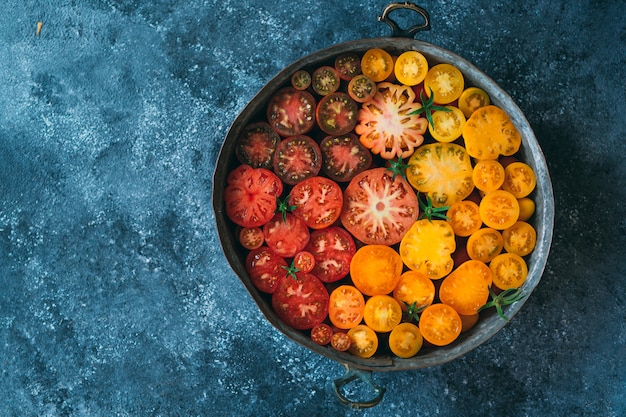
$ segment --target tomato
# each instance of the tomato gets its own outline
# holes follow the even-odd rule
[[[339,332],[335,332],[332,336],[331,341],[331,345],[335,350],[340,351],[346,351],[351,348],[352,341],[350,337],[347,333]]]
[[[311,76],[308,71],[302,69],[295,72],[294,73],[291,78],[291,85],[297,90],[306,90],[311,84]]]
[[[535,203],[531,198],[525,197],[517,200],[520,206],[520,210],[519,221],[526,221],[531,218],[535,211]]]
[[[312,341],[317,344],[322,346],[330,344],[333,334],[333,330],[328,324],[324,323],[320,323],[312,328],[310,336]]]
[[[447,220],[450,224],[456,235],[462,237],[467,237],[481,228],[482,222],[479,212],[479,205],[470,200],[462,200],[456,202],[451,205],[446,214],[448,218]]]
[[[313,272],[321,281],[328,283],[337,281],[345,277],[350,271],[350,264],[353,256],[356,251],[356,245],[351,235],[345,230],[336,226],[332,226],[325,229],[316,230],[311,233],[309,243],[305,249],[309,252],[313,254],[315,261]]]
[[[368,101],[373,98],[377,91],[377,86],[375,82],[363,74],[359,74],[350,81],[348,85],[348,93],[353,100],[359,103],[364,103]]]
[[[312,274],[303,273],[297,272],[296,278],[288,277],[279,281],[278,285],[272,296],[272,305],[277,316],[287,324],[295,329],[302,330],[306,330],[311,329],[324,321],[328,314],[328,309],[329,295],[323,283]]]
[[[458,338],[462,328],[462,324],[460,316],[451,306],[440,303],[436,303],[429,306],[422,312],[418,325],[420,332],[425,340],[436,346],[444,346],[450,344]]]
[[[375,82],[381,82],[388,78],[392,73],[394,69],[394,62],[392,56],[387,52],[379,48],[373,48],[367,51],[366,51],[361,60],[361,65],[362,73],[371,79]]]
[[[505,175],[504,181],[501,188],[509,192],[519,199],[527,196],[535,189],[536,183],[536,176],[532,168],[528,165],[522,162],[513,162],[504,169]]]
[[[373,98],[362,104],[362,108],[358,113],[359,124],[355,127],[355,131],[360,137],[361,143],[375,154],[377,154],[386,159],[405,158],[411,155],[416,147],[424,141],[423,135],[427,129],[428,121],[417,114],[410,114],[421,109],[421,104],[415,101],[415,93],[411,87],[384,82],[377,85],[377,91]]]
[[[408,306],[415,304],[415,307],[420,308],[430,305],[434,301],[435,293],[435,287],[433,281],[424,274],[413,270],[404,272],[401,276],[399,281],[393,291],[393,297],[397,300],[404,311],[406,311]]]
[[[411,50],[403,53],[396,59],[394,66],[394,73],[398,82],[405,85],[413,86],[421,83],[424,79],[428,71],[428,63],[425,57],[420,52]]]
[[[293,185],[302,180],[316,176],[321,169],[322,162],[321,151],[317,143],[311,137],[304,135],[299,135],[287,138],[280,142],[275,153],[273,169],[280,179],[286,184]]]
[[[471,159],[463,147],[452,143],[434,143],[420,146],[411,157],[408,162],[409,166],[406,171],[407,179],[413,187],[419,191],[428,195],[431,199],[434,207],[448,206],[469,196],[474,189]]]
[[[295,255],[293,260],[294,264],[297,269],[302,272],[308,273],[313,271],[315,264],[315,259],[312,253],[305,251],[300,251]]]
[[[434,102],[441,104],[448,104],[459,98],[464,89],[464,79],[460,70],[453,65],[444,63],[433,66],[429,69],[424,80],[424,89],[429,98],[431,90],[434,95]]]
[[[289,196],[289,205],[294,207],[293,214],[303,220],[307,226],[313,229],[322,229],[330,226],[338,220],[342,209],[343,201],[343,194],[341,189],[337,183],[330,179],[320,176],[316,176],[298,182],[292,189]]]
[[[307,92],[298,90],[292,87],[286,87],[277,91],[270,99],[267,108],[267,119],[272,128],[280,135],[284,137],[299,135],[308,133],[315,126],[315,116],[316,102],[314,96]]]
[[[355,238],[366,244],[377,244],[392,245],[399,242],[418,216],[419,206],[417,197],[410,184],[399,175],[395,176],[390,170],[381,167],[364,171],[354,177],[344,191],[344,203],[340,218],[343,225]]]
[[[462,112],[458,107],[452,106],[444,106],[449,111],[439,110],[434,111],[431,116],[434,124],[429,124],[428,128],[431,135],[436,141],[445,143],[452,142],[459,138],[462,134],[462,130],[466,120]]]
[[[497,230],[487,227],[480,229],[469,236],[466,245],[468,256],[473,259],[488,263],[496,256],[502,252],[504,242],[501,233]]]
[[[338,136],[328,136],[321,141],[320,146],[322,157],[322,169],[325,174],[334,181],[343,182],[349,181],[357,174],[369,168],[372,162],[372,157],[371,152],[362,145],[357,137],[351,133]]]
[[[283,190],[282,182],[273,172],[263,168],[253,168],[247,165],[241,165],[232,171],[227,178],[227,183],[224,193],[225,208],[227,217],[239,226],[246,227],[252,227],[261,226],[268,222],[273,216],[277,206],[276,200],[281,194]]]
[[[399,250],[401,258],[405,265],[412,270],[420,272],[432,279],[438,279],[443,277],[449,273],[453,267],[452,253],[456,250],[456,244],[454,232],[451,226],[445,220],[431,220],[424,219],[416,221],[401,241]]]
[[[489,288],[492,283],[492,273],[489,267],[485,263],[475,260],[469,260],[458,267],[447,276],[442,282],[439,291],[439,297],[442,303],[452,306],[459,314],[468,315],[477,314],[479,308],[483,306],[489,299]]]
[[[341,79],[349,81],[353,79],[357,75],[361,74],[361,60],[360,56],[356,53],[352,52],[346,52],[337,56],[334,62],[334,68],[338,73]]]
[[[303,220],[290,213],[285,213],[284,219],[282,214],[278,213],[267,223],[263,226],[263,231],[266,244],[277,254],[286,258],[291,258],[304,249],[308,243],[310,238],[309,230]]]
[[[461,110],[466,118],[469,118],[474,111],[482,107],[486,106],[490,104],[490,99],[487,93],[483,90],[477,87],[469,87],[464,90],[459,98],[458,102],[458,106]]]
[[[519,204],[516,198],[509,192],[502,190],[496,190],[485,195],[481,201],[479,207],[480,216],[484,224],[494,229],[503,230],[512,226],[519,219]]]
[[[262,292],[271,294],[275,291],[279,283],[286,275],[285,269],[287,266],[285,259],[277,254],[267,246],[263,246],[249,252],[246,258],[245,266],[253,285]]]
[[[237,158],[242,164],[246,164],[256,168],[270,168],[272,165],[275,151],[280,139],[279,135],[274,131],[268,123],[264,122],[256,122],[246,126],[237,141],[235,152]]]
[[[496,160],[480,160],[474,166],[472,174],[472,178],[476,188],[484,192],[490,192],[499,189],[503,184],[505,177],[505,172],[503,166]]]
[[[331,292],[329,302],[329,319],[333,325],[340,329],[349,329],[355,327],[360,324],[363,318],[365,306],[365,301],[362,293],[356,287],[349,285],[341,285]]]
[[[401,322],[403,312],[399,303],[392,297],[388,295],[374,295],[366,301],[363,316],[366,325],[376,332],[389,332]]]
[[[354,286],[360,290],[363,294],[370,296],[388,294],[392,292],[397,285],[401,275],[403,267],[401,256],[393,248],[383,245],[367,245],[358,249],[352,259],[350,266],[350,273]]]
[[[239,235],[239,240],[243,247],[249,250],[256,249],[262,246],[264,242],[264,237],[262,229],[259,227],[245,227],[240,230]]]
[[[340,83],[340,75],[333,67],[327,66],[323,66],[314,70],[312,74],[312,89],[318,94],[324,96],[333,93],[339,89]]]
[[[466,122],[463,128],[463,136],[468,154],[477,159],[496,159],[501,155],[509,156],[515,154],[519,149],[521,145],[521,137],[519,132],[513,124],[505,111],[494,105],[489,105],[480,108],[473,112]]]
[[[518,221],[512,226],[502,232],[504,243],[504,248],[507,252],[516,254],[520,256],[525,256],[531,253],[535,249],[537,234],[533,226],[528,223],[522,221]]]
[[[368,358],[374,355],[374,354],[378,348],[378,337],[374,330],[363,324],[350,329],[347,334],[350,337],[351,343],[349,350],[352,354],[362,358]]]
[[[490,263],[489,267],[492,272],[493,280],[493,284],[501,290],[506,290],[512,288],[519,288],[526,280],[528,273],[527,264],[521,256],[513,253],[502,253],[494,258]]]
[[[388,341],[390,349],[395,355],[401,358],[409,358],[415,356],[421,348],[423,344],[423,338],[417,326],[411,323],[405,322],[394,327],[389,336],[389,341]]]
[[[335,92],[327,95],[320,100],[316,109],[316,118],[318,125],[323,132],[330,135],[343,135],[352,131],[358,122],[358,107],[355,101],[351,99],[348,94],[341,92]]]

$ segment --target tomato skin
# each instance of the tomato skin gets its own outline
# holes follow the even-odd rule
[[[340,85],[340,75],[335,68],[328,66],[322,66],[313,71],[312,76],[312,89],[318,94],[324,96],[328,95],[337,91]]]
[[[462,326],[462,322],[460,316],[451,306],[441,303],[437,303],[429,306],[422,312],[418,326],[423,337],[426,341],[436,346],[443,346],[448,345],[457,339],[461,332]]]
[[[329,135],[343,135],[352,131],[358,122],[358,107],[356,103],[348,94],[341,92],[334,92],[326,95],[320,100],[316,108],[316,120],[319,127],[323,132]]]
[[[352,259],[350,266],[350,273],[354,286],[360,290],[364,295],[373,296],[391,293],[400,279],[403,267],[402,260],[397,252],[391,247],[384,245],[367,245],[358,249]]]
[[[303,220],[307,226],[313,229],[322,229],[333,225],[339,218],[343,204],[343,194],[341,189],[337,183],[330,179],[320,176],[316,176],[304,180],[297,183],[292,189],[289,196],[289,205],[294,206],[293,214]]]
[[[519,207],[520,205],[520,210],[519,221],[528,221],[533,215],[535,211],[536,207],[535,203],[532,199],[528,197],[523,197],[525,198],[518,199]]]
[[[349,285],[341,285],[331,292],[329,302],[329,319],[333,325],[340,329],[349,329],[355,327],[362,322],[365,306],[365,301],[362,293],[356,287]]]
[[[327,316],[328,310],[329,295],[324,285],[318,278],[311,274],[297,272],[295,279],[290,277],[280,280],[276,289],[272,295],[272,305],[274,310],[278,317],[288,325],[298,330],[308,330],[323,322]]]
[[[317,176],[321,169],[322,161],[321,151],[317,143],[311,137],[304,135],[300,135],[287,138],[280,142],[275,152],[273,169],[277,176],[285,183],[289,185],[293,185],[305,179]]]
[[[311,340],[315,343],[322,346],[327,345],[331,342],[332,337],[334,333],[332,329],[328,324],[324,323],[320,323],[311,329]]]
[[[304,249],[308,243],[310,238],[309,230],[303,220],[290,213],[286,213],[284,220],[283,215],[279,213],[274,216],[269,222],[264,225],[263,231],[266,244],[277,254],[285,258],[293,258],[296,254]]]
[[[370,167],[372,163],[372,157],[371,152],[362,145],[357,137],[352,132],[345,135],[335,136],[329,136],[323,139],[320,144],[320,148],[322,153],[322,171],[331,179],[338,182],[348,182],[356,175],[362,172]]]
[[[249,124],[245,127],[237,141],[235,152],[237,159],[243,164],[249,165],[255,168],[271,168],[273,163],[274,154],[277,146],[280,140],[279,136],[267,122],[257,122]]]
[[[392,330],[389,336],[389,346],[391,351],[397,356],[401,358],[409,358],[415,356],[421,348],[423,344],[423,338],[417,326],[411,323],[405,322],[398,325]]]
[[[256,288],[265,293],[272,294],[276,289],[280,281],[285,278],[287,263],[284,258],[278,255],[266,245],[249,252],[246,258],[245,266],[252,283]]]
[[[305,250],[313,254],[315,261],[313,272],[322,282],[329,283],[337,281],[347,276],[350,271],[350,265],[352,258],[356,251],[356,245],[351,235],[345,230],[336,226],[332,226],[325,229],[316,230],[311,233],[309,242]]]
[[[271,98],[267,106],[267,119],[272,128],[281,136],[286,137],[299,135],[308,133],[315,126],[315,115],[316,101],[312,94],[305,91],[298,90],[293,87],[285,87],[277,91]]]
[[[352,354],[362,358],[368,358],[374,355],[378,347],[378,337],[374,330],[363,324],[361,324],[349,330],[347,334],[351,340],[351,344],[349,349]]]

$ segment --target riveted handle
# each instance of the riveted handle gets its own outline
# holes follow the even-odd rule
[[[378,17],[378,21],[388,24],[392,30],[391,37],[402,37],[413,38],[418,31],[430,30],[430,18],[428,12],[421,7],[409,2],[405,2],[403,3],[394,3],[390,4],[384,9],[382,14]],[[405,9],[413,11],[419,14],[423,18],[423,22],[412,26],[406,29],[402,29],[397,22],[390,18],[389,14],[394,11],[401,9]]]
[[[351,369],[348,365],[344,365],[346,368],[346,373],[341,377],[333,381],[334,389],[339,401],[355,409],[366,408],[372,407],[378,404],[382,399],[386,390],[384,387],[380,387],[375,384],[372,378],[372,372],[370,371],[357,369]],[[348,384],[357,379],[372,389],[373,396],[371,398],[363,400],[354,400],[347,397],[344,393],[343,388]]]

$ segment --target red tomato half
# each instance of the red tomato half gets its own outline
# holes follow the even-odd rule
[[[256,168],[271,168],[273,163],[274,155],[277,146],[280,141],[280,137],[271,127],[268,123],[262,122],[257,122],[246,126],[237,141],[235,151],[237,158],[242,164],[246,164]]]
[[[336,226],[332,226],[328,228],[312,232],[310,238],[309,242],[305,250],[313,254],[315,261],[313,272],[321,281],[329,283],[337,281],[345,277],[350,272],[350,263],[356,250],[356,245],[351,235],[344,229]]]
[[[317,143],[311,137],[304,135],[288,137],[278,144],[274,157],[274,171],[283,182],[287,184],[292,185],[304,179],[316,176],[321,169],[322,161],[321,151]]]
[[[329,296],[327,289],[324,285],[318,278],[311,274],[303,273],[297,273],[295,278],[288,277],[280,281],[275,291],[272,296],[272,305],[275,312],[279,318],[283,320],[286,324],[296,329],[301,330],[311,329],[324,321],[328,314]]]
[[[275,252],[279,255],[286,258],[292,258],[299,252],[303,250],[308,243],[310,237],[309,230],[303,220],[290,213],[286,213],[284,220],[282,214],[278,213],[267,223],[263,226],[263,231],[266,244]]]
[[[358,107],[356,103],[348,94],[340,92],[334,92],[323,97],[319,102],[316,109],[316,118],[318,125],[323,132],[330,135],[341,135],[346,134],[353,130],[358,121]]]
[[[349,181],[357,174],[370,167],[372,160],[372,155],[370,151],[361,144],[359,138],[351,132],[345,135],[335,136],[329,136],[322,140],[320,147],[322,154],[322,171],[330,178],[339,182],[345,182]]]
[[[285,137],[298,135],[307,133],[315,126],[315,115],[316,101],[311,93],[291,87],[286,87],[279,90],[271,97],[267,107],[267,118],[272,128],[280,135]]]
[[[273,293],[276,289],[280,280],[286,276],[286,270],[287,264],[284,258],[278,255],[267,246],[263,246],[248,253],[246,260],[245,266],[251,281],[254,286],[261,291],[267,293]]]
[[[292,213],[303,220],[311,229],[322,229],[330,226],[338,220],[340,215],[343,203],[343,199],[342,190],[336,182],[324,177],[318,176],[299,181],[293,188],[290,193],[289,202],[289,206],[296,206]]]

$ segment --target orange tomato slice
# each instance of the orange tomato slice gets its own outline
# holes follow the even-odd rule
[[[462,264],[446,277],[441,284],[439,291],[439,297],[442,303],[452,306],[459,314],[468,315],[477,314],[479,308],[487,302],[489,297],[489,288],[492,283],[492,273],[489,267],[485,263],[475,260],[470,260]]]
[[[489,267],[492,273],[493,284],[502,290],[506,290],[512,288],[519,288],[526,280],[528,272],[527,264],[521,256],[513,253],[502,253],[494,258],[490,263]]]
[[[520,256],[525,256],[531,253],[535,249],[537,233],[533,226],[528,223],[522,221],[518,221],[512,226],[502,232],[504,243],[504,248],[507,252],[516,254]]]
[[[363,295],[356,287],[349,285],[341,285],[331,292],[329,299],[329,319],[333,325],[340,329],[349,329],[357,326],[362,322],[365,305],[365,301]]]
[[[490,105],[477,109],[467,120],[463,129],[463,136],[468,154],[477,159],[496,159],[501,155],[510,156],[517,152],[521,145],[521,136],[505,111],[494,105]]]
[[[427,307],[421,314],[418,326],[423,338],[430,343],[436,346],[443,346],[448,345],[456,340],[461,332],[462,328],[462,322],[460,317],[456,310],[447,304],[436,303]]]
[[[375,295],[368,299],[365,304],[364,317],[365,324],[370,328],[377,332],[389,332],[402,321],[402,309],[399,303],[392,297],[388,295]]]
[[[453,65],[444,63],[436,65],[430,68],[424,80],[424,91],[430,96],[431,88],[434,95],[434,103],[447,104],[459,98],[464,88],[464,80],[463,75],[460,70]]]
[[[469,236],[466,244],[466,248],[469,258],[481,261],[488,264],[493,258],[502,252],[504,245],[503,237],[499,231],[491,228],[486,227],[480,229]]]
[[[535,189],[536,183],[536,176],[532,168],[528,165],[522,162],[513,162],[504,169],[505,173],[504,181],[501,188],[509,192],[519,199],[527,196]]]
[[[347,334],[351,341],[349,349],[350,352],[355,355],[362,358],[368,358],[374,355],[378,347],[378,337],[375,331],[370,328],[366,325],[361,324],[347,331]]]
[[[393,292],[393,296],[399,303],[405,312],[408,306],[414,303],[418,309],[431,304],[434,300],[435,294],[435,287],[433,281],[424,274],[417,271],[407,271],[402,274],[398,283]]]
[[[394,69],[394,64],[392,56],[384,50],[379,48],[374,48],[365,52],[361,60],[361,65],[362,73],[373,81],[378,82],[384,81],[386,79],[391,75]]]
[[[496,190],[485,195],[482,199],[479,205],[479,210],[480,216],[484,224],[494,229],[501,230],[507,229],[518,221],[520,210],[518,201],[511,193],[503,190]]]
[[[384,245],[367,245],[358,249],[352,259],[350,265],[350,272],[354,286],[366,295],[371,296],[391,293],[400,279],[403,267],[402,259],[398,253],[391,247]]]
[[[448,218],[447,220],[457,236],[466,237],[480,229],[482,225],[482,221],[480,216],[478,204],[470,200],[462,200],[451,205],[446,214]]]
[[[394,327],[389,336],[389,340],[388,341],[390,350],[397,356],[401,358],[409,358],[415,356],[421,348],[423,344],[423,338],[419,330],[418,326],[412,323],[405,322]]]
[[[505,171],[503,166],[496,160],[481,160],[476,163],[473,169],[472,177],[475,187],[484,192],[490,192],[499,189],[503,184],[505,177]]]
[[[424,55],[417,51],[406,51],[399,56],[395,62],[394,67],[394,73],[397,81],[405,85],[412,86],[419,84],[424,80],[428,71],[428,63]]]

